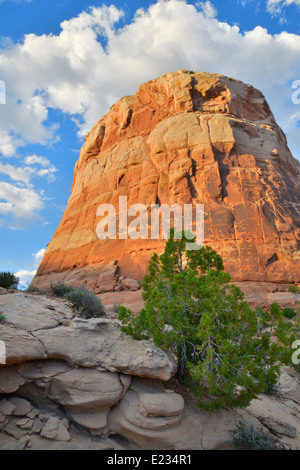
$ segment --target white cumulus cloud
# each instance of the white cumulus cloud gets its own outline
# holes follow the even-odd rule
[[[27,165],[31,165],[25,167],[25,170],[29,172],[32,177],[37,176],[42,177],[46,177],[49,183],[55,180],[55,174],[58,170],[46,157],[34,155],[32,155],[25,157],[24,162]],[[32,165],[37,165],[36,167],[32,167]]]
[[[26,269],[19,269],[15,274],[19,279],[19,288],[22,289],[26,289],[27,287],[30,283],[35,275],[37,271],[37,269],[30,270]],[[43,257],[46,250],[43,248],[36,253],[31,254],[34,258],[34,262],[33,267],[37,268],[42,260]]]
[[[32,256],[34,257],[34,266],[36,266],[38,267],[43,258],[44,255],[46,250],[44,249],[46,248],[43,248],[38,251],[38,252],[33,254]]]
[[[196,5],[198,8],[202,10],[205,16],[209,18],[213,18],[217,16],[217,11],[214,5],[208,0],[209,1],[201,2],[197,2]]]
[[[2,164],[0,161],[0,174],[4,174],[9,176],[12,180],[16,181],[20,181],[28,184],[30,181],[32,175],[31,170],[30,168],[24,168],[18,167],[8,164]]]
[[[19,278],[19,287],[24,288],[31,282],[37,271],[37,270],[30,271],[28,270],[21,269],[15,273],[15,276]]]
[[[55,174],[58,170],[46,157],[40,156],[32,155],[24,158],[23,166],[4,163],[0,160],[0,175],[6,175],[15,183],[14,185],[5,181],[0,181],[0,222],[3,226],[3,217],[8,216],[14,221],[8,224],[10,228],[25,228],[28,224],[25,222],[32,222],[39,219],[39,213],[44,207],[43,196],[42,192],[38,192],[34,187],[31,181],[36,178],[46,178],[47,182],[51,182],[55,180]]]
[[[292,136],[292,152],[299,157],[300,142],[299,131],[297,136],[297,120],[291,118],[297,112],[291,100],[291,82],[300,78],[300,35],[284,32],[273,35],[260,26],[242,34],[237,26],[232,26],[215,18],[215,8],[212,2],[206,1],[193,5],[177,0],[161,1],[150,6],[147,10],[139,9],[130,23],[122,27],[118,23],[124,14],[114,6],[91,7],[74,18],[62,22],[60,34],[39,35],[27,34],[22,42],[1,51],[0,60],[0,75],[7,85],[7,104],[0,106],[0,152],[7,157],[12,156],[18,146],[33,143],[45,144],[56,139],[60,129],[49,118],[49,108],[56,109],[71,117],[77,125],[79,135],[83,136],[118,98],[136,92],[140,84],[169,71],[187,68],[192,70],[222,73],[252,84],[263,91],[279,123],[287,134]]]
[[[34,222],[38,217],[38,213],[44,206],[42,195],[33,189],[29,188],[18,187],[6,182],[0,182],[0,216],[11,216],[11,221],[8,226],[13,229],[17,229],[24,228],[28,222]]]
[[[300,0],[268,0],[267,3],[267,9],[270,13],[275,14],[280,14],[282,10],[283,7],[293,5],[293,4],[299,6],[300,6]]]
[[[30,155],[32,156],[26,156],[24,160],[25,164],[30,165],[37,164],[43,167],[47,167],[50,166],[50,162],[46,157],[34,155]]]

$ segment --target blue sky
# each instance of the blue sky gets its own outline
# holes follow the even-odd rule
[[[45,249],[60,221],[70,193],[74,167],[86,133],[114,102],[123,96],[137,92],[139,84],[159,76],[168,71],[184,68],[225,74],[252,84],[264,92],[279,124],[287,135],[289,145],[295,157],[300,159],[300,105],[292,104],[292,83],[300,78],[300,0],[271,0],[183,1],[173,0],[159,1],[95,2],[83,0],[0,0],[0,271],[7,270],[18,273],[23,280],[30,280],[38,265]],[[2,102],[6,83],[5,104]]]

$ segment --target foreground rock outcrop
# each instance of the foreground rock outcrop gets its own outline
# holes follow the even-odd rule
[[[296,372],[289,368],[284,369],[277,395],[262,395],[245,410],[214,412],[204,412],[197,407],[194,398],[172,378],[176,370],[176,362],[172,356],[165,353],[147,341],[135,341],[121,333],[117,322],[106,318],[87,320],[74,316],[74,312],[64,301],[48,297],[18,293],[9,293],[0,296],[0,310],[6,317],[5,321],[0,323],[0,341],[6,342],[6,364],[0,364],[0,450],[43,449],[80,449],[84,450],[133,449],[232,449],[234,429],[239,421],[261,429],[287,449],[300,449],[300,379]]]
[[[205,242],[218,251],[225,261],[225,267],[236,281],[300,282],[300,164],[290,153],[284,133],[278,126],[263,94],[251,86],[221,75],[179,70],[141,85],[136,95],[123,97],[98,122],[87,136],[76,165],[70,199],[60,224],[47,248],[45,255],[32,284],[44,288],[60,280],[75,284],[83,284],[97,293],[114,289],[120,276],[141,280],[146,271],[151,253],[163,251],[164,242],[159,240],[99,240],[96,235],[96,227],[101,218],[96,215],[97,207],[105,203],[113,204],[118,213],[119,196],[128,196],[128,206],[139,203],[144,204],[149,208],[151,204],[200,203],[205,205]]]
[[[6,324],[1,324],[0,339],[6,343],[6,365],[22,363],[26,361],[42,359],[60,359],[75,365],[75,366],[96,367],[113,372],[150,377],[169,381],[176,371],[176,362],[172,356],[162,351],[149,341],[136,341],[121,332],[117,321],[101,318],[87,320],[80,318],[73,318],[74,312],[61,300],[55,300],[42,296],[37,296],[21,293],[15,293],[0,297],[0,309],[6,320]]]

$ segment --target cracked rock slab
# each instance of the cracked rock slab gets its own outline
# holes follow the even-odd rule
[[[117,434],[128,436],[131,440],[143,448],[147,448],[147,439],[149,442],[153,439],[161,439],[161,444],[168,448],[173,448],[171,442],[173,435],[173,431],[180,426],[182,419],[184,407],[184,401],[182,397],[175,393],[168,393],[160,382],[147,379],[138,378],[134,378],[132,383],[127,393],[120,403],[111,410],[108,420],[110,429]]]
[[[16,416],[25,416],[32,411],[33,408],[31,404],[25,399],[17,397],[13,397],[9,399],[9,401],[15,408],[12,414]]]
[[[1,367],[0,370],[0,393],[12,393],[16,391],[22,385],[26,382],[25,378],[17,372],[14,368],[10,367]]]
[[[69,363],[87,367],[95,367],[100,366],[111,372],[120,372],[126,374],[136,375],[165,380],[169,380],[175,373],[177,369],[176,360],[169,354],[162,351],[149,341],[137,341],[122,333],[118,324],[107,322],[99,325],[99,328],[87,329],[85,324],[84,328],[60,327],[49,330],[39,330],[34,333],[35,337],[43,344],[49,358],[62,359]]]
[[[277,435],[281,435],[286,436],[291,438],[295,438],[297,434],[297,431],[295,427],[283,421],[269,416],[265,416],[260,418],[261,423],[265,426],[272,432]]]
[[[109,372],[101,372],[94,370],[83,368],[77,368],[53,378],[50,390],[49,397],[70,410],[78,411],[95,409],[96,410],[109,408],[115,404],[122,398],[123,387],[117,374],[113,374]]]
[[[0,412],[2,415],[9,416],[13,413],[16,408],[16,406],[9,401],[8,401],[5,399],[4,399],[0,401]]]
[[[8,323],[29,332],[41,329],[53,328],[66,321],[71,319],[73,315],[72,309],[68,307],[60,300],[54,299],[50,299],[44,296],[35,296],[20,292],[9,295],[0,297],[0,308]]]
[[[62,405],[69,413],[74,421],[86,429],[98,435],[102,433],[107,427],[107,416],[111,407],[119,402],[124,392],[124,388],[118,374],[114,374],[109,372],[101,372],[96,370],[83,368],[78,368],[53,378],[50,390],[49,397]]]
[[[59,419],[55,417],[51,417],[46,423],[41,432],[41,437],[44,437],[48,439],[60,441],[67,442],[71,439],[69,432]]]
[[[45,350],[43,346],[38,339],[34,338],[31,333],[23,329],[5,323],[1,325],[0,332],[0,340],[5,342],[6,350],[6,365],[14,364],[32,360],[43,359],[47,357]]]

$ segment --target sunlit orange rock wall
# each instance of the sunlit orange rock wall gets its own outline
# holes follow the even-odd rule
[[[76,165],[70,198],[65,213],[50,243],[32,285],[43,287],[60,280],[75,284],[83,284],[97,292],[112,290],[119,275],[140,280],[145,274],[150,256],[155,251],[162,252],[164,241],[146,240],[98,240],[95,230],[100,218],[96,216],[97,207],[103,203],[110,203],[118,207],[118,196],[128,196],[128,204],[142,203],[146,204],[200,203],[205,205],[205,242],[218,251],[225,261],[225,266],[235,280],[247,280],[281,282],[300,281],[300,164],[290,153],[284,133],[279,127],[262,93],[251,86],[221,75],[180,70],[141,85],[136,95],[121,98],[93,128],[86,138]]]

